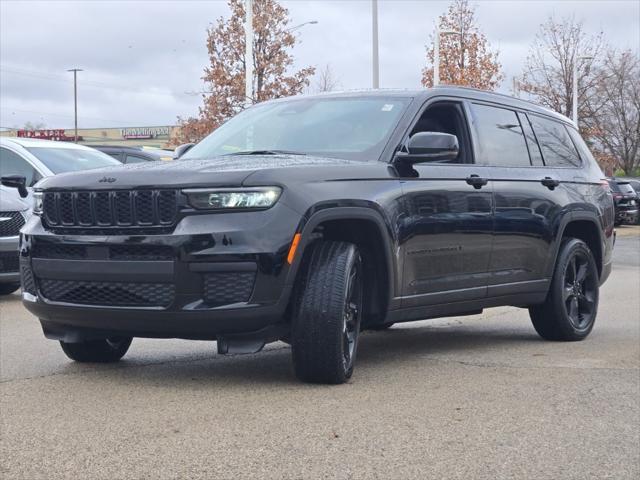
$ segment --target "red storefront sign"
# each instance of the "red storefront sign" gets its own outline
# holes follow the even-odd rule
[[[70,142],[75,140],[73,136],[67,136],[64,129],[44,129],[42,130],[17,130],[17,136],[23,138],[29,138],[49,140],[58,141],[66,141]],[[83,140],[79,135],[78,140]]]

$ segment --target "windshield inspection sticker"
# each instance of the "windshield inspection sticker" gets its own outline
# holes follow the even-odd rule
[[[385,112],[391,111],[393,109],[394,105],[392,104],[384,104],[381,110]]]

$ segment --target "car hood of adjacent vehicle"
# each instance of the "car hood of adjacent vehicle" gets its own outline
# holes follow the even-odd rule
[[[282,155],[232,155],[216,157],[211,159],[180,160],[169,162],[148,162],[61,174],[43,179],[35,187],[39,189],[116,189],[146,187],[191,187],[195,186],[220,187],[242,186],[244,181],[254,173],[261,172],[261,180],[268,172],[273,171],[273,181],[277,183],[285,182],[287,178],[283,171],[289,172],[296,177],[303,175],[315,180],[324,180],[319,171],[323,166],[326,174],[327,169],[334,173],[329,177],[338,178],[354,168],[358,170],[375,165],[379,168],[384,166],[381,163],[300,155]]]

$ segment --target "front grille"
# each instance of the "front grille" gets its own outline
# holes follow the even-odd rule
[[[102,231],[118,233],[131,228],[145,228],[149,229],[175,226],[177,215],[177,190],[171,190],[115,190],[113,191],[80,191],[44,192],[43,197],[43,218],[45,225],[50,228],[64,230],[72,230]]]
[[[19,272],[19,256],[17,248],[15,252],[0,252],[0,273]]]
[[[36,258],[77,260],[92,259],[104,259],[128,261],[170,261],[176,259],[172,247],[160,245],[134,244],[110,245],[85,245],[69,244],[47,243],[39,242],[34,245],[32,256]]]
[[[57,280],[47,279],[39,279],[39,285],[42,295],[49,300],[74,304],[89,305],[135,307],[168,307],[173,301],[175,294],[175,289],[173,284],[147,283],[101,282]]]
[[[204,275],[204,299],[207,304],[216,305],[244,302],[248,301],[253,290],[255,279],[255,272],[222,272],[220,273],[212,273]]]
[[[19,231],[25,223],[24,219],[20,212],[14,211],[0,211],[0,237],[8,237],[17,236],[19,233]]]

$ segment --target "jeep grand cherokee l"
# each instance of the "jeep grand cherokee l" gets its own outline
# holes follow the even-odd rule
[[[188,151],[178,163],[153,162],[47,178],[39,183],[37,213],[22,230],[21,259],[24,305],[41,320],[45,336],[59,341],[68,357],[81,362],[116,361],[125,354],[133,337],[170,337],[217,340],[219,352],[257,352],[268,342],[282,340],[291,344],[295,374],[304,381],[342,383],[352,375],[361,329],[383,329],[395,323],[443,316],[477,314],[485,308],[506,305],[528,308],[535,330],[547,340],[584,340],[595,324],[599,287],[609,275],[614,237],[612,196],[602,173],[572,123],[563,116],[514,98],[462,88],[441,87],[422,91],[381,91],[301,97],[265,102],[241,112]]]

